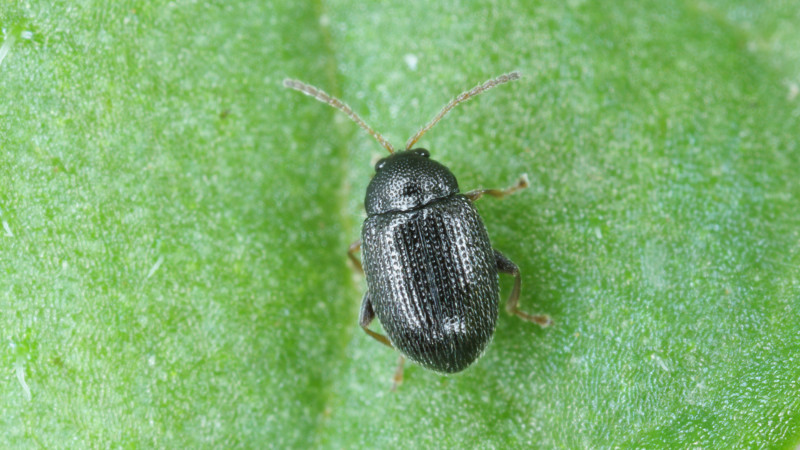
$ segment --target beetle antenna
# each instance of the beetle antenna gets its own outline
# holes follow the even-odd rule
[[[497,77],[462,93],[452,100],[440,111],[438,115],[408,140],[405,149],[408,150],[429,130],[451,110],[456,106],[461,103],[480,94],[481,93],[494,87],[521,78],[520,72],[515,71]]]
[[[345,113],[348,117],[359,125],[371,135],[385,148],[391,153],[395,152],[393,147],[382,135],[375,131],[360,118],[347,104],[336,98],[315,87],[293,79],[286,79],[282,82],[284,86],[301,92],[329,105]]]

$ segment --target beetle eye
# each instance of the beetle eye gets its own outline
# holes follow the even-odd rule
[[[418,155],[429,159],[430,155],[429,151],[423,148],[417,148],[419,149],[414,149],[413,152]]]
[[[385,157],[384,159],[380,159],[375,165],[375,171],[377,172],[381,170],[384,166],[386,162]]]

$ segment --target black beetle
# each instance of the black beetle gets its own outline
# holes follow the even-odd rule
[[[515,264],[491,246],[487,231],[472,202],[485,194],[502,197],[529,185],[525,175],[513,186],[504,190],[486,189],[460,194],[456,178],[448,168],[430,158],[428,150],[411,147],[456,105],[493,87],[519,78],[519,73],[513,72],[488,81],[461,94],[445,106],[440,113],[409,140],[404,151],[396,152],[389,142],[371,128],[343,102],[312,86],[290,79],[284,80],[284,86],[303,92],[342,111],[368,132],[392,154],[375,164],[376,173],[368,186],[365,201],[367,215],[360,239],[350,246],[348,254],[358,269],[363,266],[353,254],[363,247],[363,259],[368,289],[363,298],[359,322],[366,333],[385,345],[396,348],[402,353],[395,377],[395,387],[402,379],[403,355],[427,368],[444,374],[462,371],[478,359],[493,337],[498,313],[499,292],[498,271],[515,276],[515,283],[506,307],[508,312],[543,326],[552,323],[548,315],[529,315],[517,308],[520,291],[520,272]],[[380,321],[387,337],[367,328],[376,315]]]

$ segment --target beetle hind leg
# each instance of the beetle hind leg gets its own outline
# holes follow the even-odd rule
[[[520,295],[521,281],[521,276],[518,266],[497,250],[493,250],[495,255],[497,270],[500,272],[510,274],[515,277],[514,287],[506,305],[506,309],[508,313],[513,314],[524,320],[535,323],[543,327],[551,326],[554,323],[548,314],[539,314],[535,315],[524,312],[518,308],[518,304]]]
[[[370,324],[375,318],[375,314],[371,304],[369,292],[364,294],[360,314],[359,323],[366,333],[376,340],[389,347],[394,348],[393,346],[386,336],[373,331],[368,328]],[[401,354],[398,360],[398,364],[392,379],[393,382],[391,390],[395,391],[400,384],[402,384],[404,371],[405,357]]]
[[[400,355],[398,360],[398,364],[395,373],[393,377],[393,382],[391,390],[396,392],[397,387],[403,382],[403,378],[405,359],[404,355]]]
[[[367,291],[363,298],[360,313],[359,324],[365,332],[376,340],[389,347],[394,348],[392,344],[387,337],[368,328],[370,324],[375,318],[375,314],[371,304],[369,291]]]

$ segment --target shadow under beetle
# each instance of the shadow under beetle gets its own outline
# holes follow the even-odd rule
[[[375,164],[376,173],[368,185],[365,201],[367,217],[363,225],[361,238],[350,246],[348,255],[356,266],[365,273],[368,289],[362,300],[359,323],[365,332],[380,342],[402,352],[394,380],[394,388],[402,381],[403,356],[429,369],[443,373],[455,373],[463,370],[477,360],[492,339],[498,314],[499,292],[498,272],[510,274],[516,278],[505,310],[525,320],[546,326],[552,323],[549,316],[528,314],[518,309],[521,277],[517,265],[491,246],[486,228],[472,203],[485,194],[501,198],[529,185],[524,174],[516,184],[504,190],[486,189],[460,194],[456,178],[448,168],[430,158],[427,150],[420,148],[412,149],[414,144],[455,106],[493,87],[520,78],[519,72],[512,72],[488,81],[458,96],[444,107],[430,122],[408,140],[404,151],[396,152],[390,143],[371,128],[345,103],[312,86],[290,79],[283,81],[285,86],[309,95],[342,111],[377,140],[391,154]],[[387,336],[371,330],[368,326],[377,315]],[[363,267],[353,253],[363,251]]]

